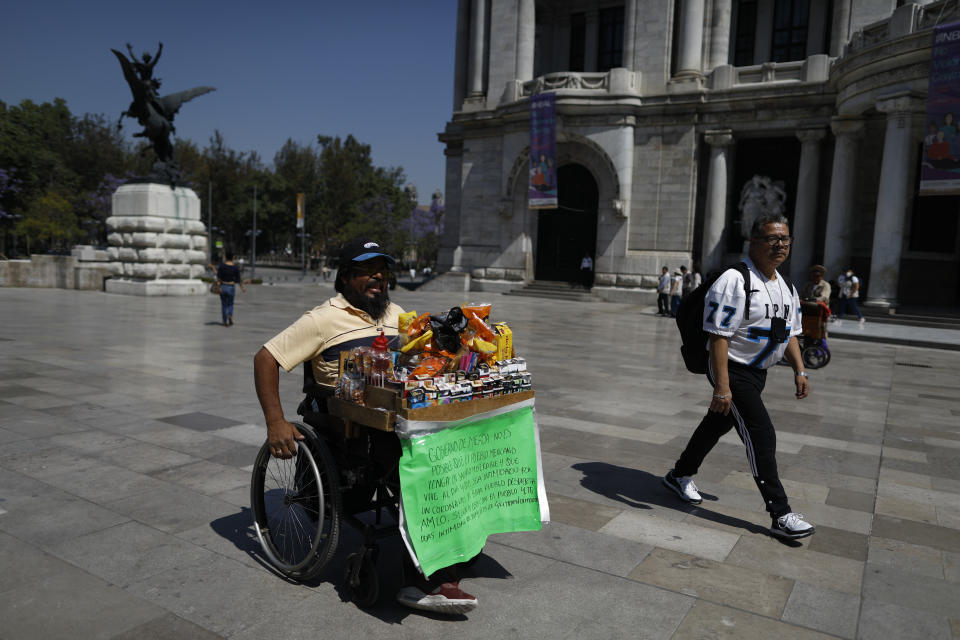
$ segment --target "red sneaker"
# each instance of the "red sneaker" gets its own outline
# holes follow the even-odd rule
[[[476,597],[461,590],[458,582],[447,582],[441,584],[429,593],[416,586],[404,586],[397,594],[396,598],[399,603],[412,608],[438,613],[455,615],[469,612],[477,606],[478,602]]]

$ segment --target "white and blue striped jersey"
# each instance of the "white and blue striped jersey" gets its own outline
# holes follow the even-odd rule
[[[796,336],[802,332],[800,302],[797,290],[791,285],[790,291],[778,272],[773,279],[768,279],[760,273],[749,258],[744,258],[750,273],[750,309],[749,318],[745,318],[744,311],[746,296],[742,275],[735,269],[728,269],[715,281],[706,294],[704,301],[703,330],[710,333],[728,337],[728,360],[763,369],[771,367],[782,359],[788,343],[775,343],[771,338],[771,322],[774,317],[784,318],[789,336]]]

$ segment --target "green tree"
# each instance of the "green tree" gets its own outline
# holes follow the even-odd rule
[[[53,187],[64,193],[69,193],[77,187],[78,177],[69,165],[63,151],[73,144],[73,117],[63,100],[58,98],[52,103],[36,104],[26,99],[18,106],[0,108],[0,167],[14,170],[20,182],[20,189],[7,205],[13,213],[22,214],[26,211],[28,204],[47,193]]]
[[[320,163],[319,215],[308,219],[308,227],[315,238],[321,238],[328,253],[334,252],[339,245],[354,236],[367,235],[378,238],[394,251],[399,251],[406,242],[408,231],[407,219],[414,205],[403,191],[404,175],[401,168],[384,169],[373,165],[370,146],[359,142],[351,134],[345,139],[320,135],[317,140],[321,146]]]
[[[80,234],[73,206],[67,197],[57,191],[51,191],[30,202],[23,217],[16,225],[16,232],[25,236],[28,255],[31,251],[31,243],[35,241],[61,251],[67,250]]]

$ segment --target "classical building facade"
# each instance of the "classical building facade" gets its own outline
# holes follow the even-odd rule
[[[573,280],[584,252],[595,257],[597,294],[624,301],[652,288],[662,265],[701,264],[704,271],[738,258],[742,248],[741,221],[743,200],[764,195],[747,185],[777,183],[796,239],[788,273],[801,284],[811,263],[825,263],[831,279],[847,265],[864,277],[868,304],[884,307],[960,304],[960,196],[917,197],[933,26],[960,20],[957,0],[922,2],[884,0],[459,0],[453,114],[440,138],[445,145],[447,216],[439,269],[469,272],[473,289],[502,290],[533,280]],[[559,209],[528,210],[529,97],[547,91],[556,93]]]

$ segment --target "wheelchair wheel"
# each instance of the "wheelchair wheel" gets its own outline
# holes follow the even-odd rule
[[[254,466],[251,488],[251,500],[256,533],[263,550],[272,566],[287,577],[298,580],[306,580],[320,573],[335,553],[339,538],[342,508],[338,475],[329,448],[306,426],[295,424],[306,439],[298,443],[297,457],[285,460],[272,457],[267,443],[261,447]]]
[[[376,570],[375,559],[372,553],[357,552],[349,555],[346,561],[344,571],[344,585],[352,601],[361,608],[367,608],[375,605],[379,597],[379,578]]]
[[[817,369],[827,365],[830,361],[831,356],[830,351],[823,346],[814,344],[806,347],[802,351],[802,358],[805,365],[811,369]]]

